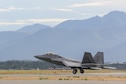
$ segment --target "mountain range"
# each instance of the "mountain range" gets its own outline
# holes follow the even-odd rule
[[[83,20],[68,20],[61,23],[55,26],[56,27],[51,27],[47,25],[38,24],[34,24],[29,26],[26,26],[16,31],[8,31],[0,32],[0,60],[35,60],[34,55],[43,54],[47,52],[55,52],[55,53],[68,58],[72,58],[74,59],[81,60],[85,51],[87,52],[91,52],[93,56],[94,56],[96,52],[100,51],[104,52],[106,62],[126,62],[126,51],[125,53],[126,47],[126,13],[121,11],[113,11],[102,17],[98,16],[93,17]]]

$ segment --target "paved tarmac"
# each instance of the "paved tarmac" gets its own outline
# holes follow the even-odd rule
[[[1,75],[0,73],[0,76],[13,76],[11,77],[16,76],[48,76],[46,77],[51,76],[86,76],[84,77],[89,76],[114,76],[119,77],[117,76],[122,77],[126,77],[126,73],[86,73],[82,74],[75,74],[77,75],[71,74],[48,74],[50,75],[46,74],[13,74]]]
[[[86,81],[80,80],[81,81],[71,80],[73,81],[69,80],[2,80],[1,82],[0,80],[0,84],[126,84],[126,81],[88,81],[90,80]]]

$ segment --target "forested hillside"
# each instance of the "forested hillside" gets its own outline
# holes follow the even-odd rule
[[[13,60],[9,61],[0,61],[0,70],[38,70],[53,69],[71,69],[68,67],[60,66],[56,65],[43,61],[28,61],[26,60],[22,61],[16,60]],[[115,64],[110,64],[110,66],[115,67],[118,69],[125,70],[126,70],[126,64],[113,63]]]

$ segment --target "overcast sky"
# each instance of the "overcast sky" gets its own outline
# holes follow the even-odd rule
[[[0,31],[15,30],[16,30],[26,25],[29,25],[37,23],[45,24],[53,27],[54,26],[61,22],[65,21],[66,20],[73,19],[71,20],[78,19],[84,19],[92,17],[98,15],[98,16],[102,16],[112,11],[119,10],[117,11],[122,11],[126,12],[126,0],[0,0]]]

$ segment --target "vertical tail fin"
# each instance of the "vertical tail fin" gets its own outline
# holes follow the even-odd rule
[[[86,63],[95,63],[95,61],[90,52],[85,52],[81,63],[83,64]]]
[[[104,56],[103,52],[97,52],[95,56],[94,57],[95,62],[98,64],[104,64]]]

